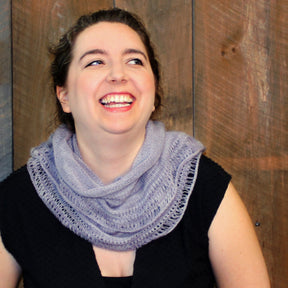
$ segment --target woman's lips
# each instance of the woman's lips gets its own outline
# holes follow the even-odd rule
[[[111,94],[108,94],[101,98],[99,101],[104,107],[105,108],[110,110],[111,109],[119,109],[123,110],[124,107],[125,109],[124,110],[126,110],[131,107],[135,100],[135,99],[131,94],[127,93],[115,93]]]

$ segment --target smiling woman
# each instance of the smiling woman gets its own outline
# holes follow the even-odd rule
[[[139,18],[135,15],[132,17],[127,16],[125,11],[118,9],[114,9],[108,12],[104,10],[94,14],[80,17],[78,21],[60,40],[59,44],[52,48],[51,48],[50,52],[55,55],[55,59],[52,65],[52,75],[54,83],[54,88],[56,93],[57,86],[63,87],[66,83],[68,71],[74,52],[74,45],[79,35],[82,31],[90,28],[97,23],[104,22],[116,25],[123,24],[123,25],[131,28],[131,33],[135,33],[141,42],[141,49],[135,49],[135,47],[126,47],[126,49],[123,53],[131,56],[132,54],[137,55],[136,59],[131,59],[130,63],[140,64],[141,59],[136,60],[140,55],[151,67],[154,77],[156,93],[155,94],[155,109],[151,115],[151,119],[157,119],[160,112],[161,105],[162,89],[160,77],[160,67],[147,31]],[[84,51],[79,58],[80,61],[87,56],[86,65],[96,64],[96,63],[100,64],[99,59],[94,60],[88,57],[95,57],[95,54],[102,55],[107,54],[108,51],[103,50],[104,46],[102,47],[91,47]],[[64,123],[73,131],[75,131],[74,120],[71,114],[64,113],[59,102],[58,103],[58,118],[60,123]],[[116,47],[122,42],[122,38],[117,35],[116,36],[118,40],[113,42]],[[102,36],[105,37],[104,32]],[[115,11],[121,11],[119,13]]]
[[[89,142],[102,141],[112,133],[120,135],[122,132],[129,133],[128,137],[132,137],[135,143],[144,141],[145,127],[154,109],[155,95],[155,82],[153,74],[145,47],[137,33],[125,24],[101,22],[86,29],[77,37],[73,50],[73,57],[68,72],[66,82],[64,87],[57,86],[57,94],[64,112],[72,114],[74,120],[77,139],[81,154],[85,154],[83,147]],[[115,101],[121,97],[129,98],[131,105],[119,105]],[[113,97],[113,105],[100,105],[103,99],[107,104]],[[91,134],[96,138],[91,141]]]
[[[137,16],[120,9],[99,11],[82,17],[61,39],[59,43],[53,50],[52,74],[58,106],[60,125],[47,141],[32,149],[28,163],[1,183],[0,204],[0,227],[1,233],[0,260],[0,287],[14,287],[22,270],[25,287],[121,287],[181,287],[213,288],[216,280],[218,287],[270,287],[261,251],[247,212],[230,181],[231,176],[215,163],[203,155],[204,147],[200,142],[185,133],[173,131],[166,131],[163,124],[152,119],[159,110],[161,103],[161,90],[159,66],[147,33]],[[17,235],[24,235],[19,243]]]

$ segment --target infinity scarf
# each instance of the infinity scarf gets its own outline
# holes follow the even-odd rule
[[[146,128],[146,134],[144,142],[134,161],[130,170],[124,175],[116,179],[112,183],[104,185],[100,180],[82,160],[77,144],[76,135],[72,133],[64,126],[60,126],[50,137],[48,141],[31,150],[31,156],[27,164],[28,171],[34,186],[40,198],[60,222],[76,234],[98,247],[114,250],[125,251],[137,249],[151,241],[163,236],[173,230],[182,218],[197,177],[198,165],[203,148],[202,144],[191,137],[181,132],[166,132],[163,123],[149,121]]]

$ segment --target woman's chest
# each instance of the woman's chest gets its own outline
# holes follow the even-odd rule
[[[93,246],[94,255],[102,276],[109,277],[125,277],[132,276],[134,271],[134,266],[136,251],[114,251],[101,248]]]
[[[22,230],[17,228],[21,239],[17,248],[17,259],[23,267],[25,287],[57,288],[86,287],[105,287],[103,276],[120,275],[128,276],[133,275],[132,288],[181,287],[208,287],[213,281],[213,277],[208,256],[208,239],[206,242],[199,236],[201,233],[197,225],[198,219],[186,224],[185,216],[176,228],[169,234],[145,245],[136,251],[127,253],[109,253],[93,247],[89,242],[77,236],[70,230],[64,227],[47,209],[42,203],[38,202],[31,211],[21,218],[21,227],[27,227]],[[201,281],[202,285],[194,286],[192,284]]]
[[[133,275],[132,287],[143,288],[169,287],[178,288],[190,287],[193,282],[213,283],[213,276],[209,261],[203,252],[201,247],[188,242],[179,231],[175,231],[164,237],[155,240],[135,251],[119,252],[105,250],[94,247],[88,242],[80,238],[68,230],[62,235],[58,235],[57,239],[46,239],[46,245],[49,249],[45,250],[43,238],[42,243],[41,251],[36,252],[36,246],[40,247],[40,240],[35,242],[30,263],[26,263],[26,269],[28,277],[32,277],[38,287],[68,288],[73,287],[85,287],[97,284],[97,287],[105,287],[103,276],[112,276],[116,277],[129,276]],[[211,287],[207,286],[195,286],[198,287]]]

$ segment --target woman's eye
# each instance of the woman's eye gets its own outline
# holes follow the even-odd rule
[[[104,64],[105,63],[101,60],[95,60],[91,62],[84,67],[87,67],[92,66],[96,66]]]
[[[132,59],[128,61],[128,64],[136,65],[140,65],[143,66],[143,64],[142,60],[141,60],[137,58],[133,59]]]

